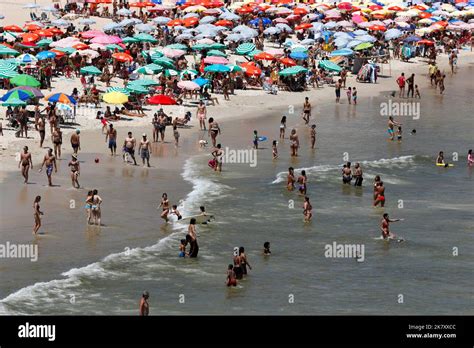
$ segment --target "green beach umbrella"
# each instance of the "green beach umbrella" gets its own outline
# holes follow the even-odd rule
[[[110,44],[106,46],[106,49],[113,51],[116,49],[120,52],[122,52],[125,50],[122,47],[116,44]]]
[[[130,83],[126,86],[126,89],[130,92],[138,94],[147,94],[149,89],[141,85]]]
[[[129,85],[147,86],[155,86],[161,84],[157,81],[152,79],[138,79],[140,80],[136,80],[129,83]],[[128,90],[128,85],[127,88]]]
[[[56,48],[56,50],[60,51],[69,55],[77,51],[77,50],[71,47],[67,47],[63,48]]]
[[[249,57],[253,58],[254,55],[255,57],[255,55],[263,52],[263,51],[256,49],[246,54]]]
[[[302,72],[306,72],[309,70],[301,66],[291,66],[293,67],[289,67],[280,71],[279,74],[281,76],[288,76],[295,75]]]
[[[292,53],[295,52],[300,52],[307,53],[308,51],[309,50],[305,47],[302,46],[298,46],[290,49]]]
[[[232,65],[232,64],[231,65],[227,65],[231,70],[229,71],[235,72],[239,72],[244,70],[239,66],[237,65]]]
[[[16,70],[18,66],[16,61],[2,60],[0,60],[0,72],[7,71],[14,71]]]
[[[154,52],[150,52],[150,57],[152,61],[156,60],[164,56],[165,55],[161,52],[157,51],[152,51]]]
[[[197,74],[199,73],[195,70],[191,69],[185,69],[187,70],[182,70],[180,73],[180,78],[183,78],[184,74],[185,76],[186,74],[191,76],[192,77],[199,75]]]
[[[213,50],[209,50],[207,53],[207,56],[212,56],[227,57],[227,56],[224,52],[214,49]]]
[[[343,69],[342,68],[333,62],[328,60],[321,60],[318,65],[319,67],[329,71],[339,72]]]
[[[173,60],[170,59],[166,57],[159,57],[161,58],[154,59],[153,62],[154,63],[166,68],[174,68],[174,64]]]
[[[177,71],[173,69],[166,69],[164,72],[166,77],[174,76],[178,76],[178,71]]]
[[[98,67],[92,66],[88,66],[81,68],[80,71],[81,74],[98,75],[102,74],[102,71],[97,68]]]
[[[6,101],[1,104],[4,106],[25,106],[28,104],[24,101],[23,101],[20,99],[15,98],[11,96]]]
[[[137,70],[138,73],[151,75],[154,74],[161,72],[163,69],[161,66],[153,63],[146,65],[139,68]]]
[[[122,39],[122,42],[125,43],[135,43],[139,42],[136,38],[132,37],[126,37]]]
[[[33,77],[29,75],[25,74],[20,74],[10,79],[10,83],[16,86],[23,86],[38,87],[41,85],[39,81]]]
[[[116,87],[109,87],[106,91],[106,93],[113,92],[119,92],[124,94],[128,96],[130,96],[130,90],[129,92],[126,88]]]
[[[209,65],[203,70],[206,72],[229,72],[230,70],[231,69],[227,66],[220,64],[211,64],[213,65]]]
[[[369,42],[365,42],[363,43],[362,43],[356,46],[353,50],[362,50],[367,49],[373,47],[373,44]]]
[[[144,33],[140,33],[133,36],[134,40],[135,39],[139,42],[145,42],[156,43],[157,41],[152,35]]]
[[[18,55],[20,52],[17,51],[8,47],[1,45],[0,46],[0,55]]]
[[[193,46],[192,45],[192,49],[198,51],[209,49],[211,49],[210,45],[206,44],[197,44]]]
[[[187,51],[188,47],[186,45],[178,43],[174,43],[176,44],[167,45],[166,48],[175,49],[177,49]]]
[[[227,46],[223,44],[219,43],[214,43],[209,45],[209,48],[214,49],[219,49],[217,50],[224,49],[227,47]]]
[[[256,47],[255,44],[251,43],[244,43],[240,45],[239,45],[236,50],[236,54],[243,55],[245,55],[255,50]]]
[[[36,46],[44,47],[49,46],[53,41],[50,39],[42,39],[36,43],[38,45]]]

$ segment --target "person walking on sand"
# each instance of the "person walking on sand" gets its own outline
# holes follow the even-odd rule
[[[206,130],[205,119],[206,121],[207,111],[206,107],[203,102],[204,101],[200,101],[198,106],[196,115],[199,121],[201,131],[202,130]]]
[[[285,116],[283,116],[280,123],[280,139],[284,139],[285,135],[286,125],[287,117]]]
[[[148,298],[149,300],[149,295],[148,291],[144,291],[140,300],[139,309],[139,315],[142,316],[148,316],[149,314],[149,305]]]
[[[45,165],[46,167],[46,172],[48,180],[48,185],[53,187],[52,182],[52,177],[53,167],[55,171],[56,174],[57,172],[57,167],[56,158],[53,153],[53,149],[49,148],[47,153],[44,157],[41,167],[39,170],[40,173]]]
[[[296,129],[292,129],[290,137],[289,136],[290,142],[291,156],[294,157],[298,156],[299,140],[298,136],[296,133]]]
[[[305,101],[303,105],[303,119],[305,122],[306,125],[307,123],[308,125],[311,114],[311,111],[312,107],[308,97],[305,97]]]
[[[53,132],[52,135],[52,140],[54,148],[54,152],[55,156],[59,159],[61,158],[61,154],[62,136],[62,132],[60,128],[58,127],[56,127]]]
[[[147,138],[147,135],[143,132],[142,139],[139,146],[138,151],[140,154],[142,159],[143,167],[148,166],[146,167],[150,167],[149,159],[150,159],[151,150],[151,146],[150,142]],[[146,160],[146,164],[145,166],[145,162]]]
[[[163,111],[161,108],[158,113],[159,114],[158,121],[159,125],[159,129],[158,129],[162,144],[163,142],[164,144],[164,139],[168,120],[167,116]]]
[[[406,81],[404,73],[402,72],[400,76],[398,77],[396,81],[398,85],[399,89],[399,98],[404,98],[405,90],[405,83]]]
[[[33,169],[33,166],[31,153],[28,152],[28,147],[24,145],[23,151],[24,152],[20,154],[20,158],[18,166],[19,169],[21,165],[21,169],[22,175],[25,178],[24,183],[26,184],[28,183],[29,171],[31,169]]]
[[[73,153],[77,154],[80,149],[80,131],[78,128],[71,136],[70,140],[73,151]]]
[[[39,203],[41,200],[41,196],[37,195],[34,201],[33,207],[34,211],[34,217],[35,223],[33,229],[33,233],[35,236],[38,232],[41,226],[41,215],[45,215],[44,214],[40,209],[40,207]]]
[[[80,165],[76,154],[72,154],[72,159],[68,164],[69,168],[70,166],[71,174],[72,186],[75,188],[79,189],[80,185],[78,181],[78,178],[80,174]]]
[[[311,139],[311,149],[313,149],[315,148],[316,138],[316,126],[314,123],[311,127],[310,135]]]
[[[166,221],[164,222],[168,222],[168,215],[170,211],[169,206],[169,200],[167,194],[168,193],[163,193],[162,196],[161,202],[158,208],[162,208],[162,212],[160,216]]]
[[[221,133],[221,130],[218,124],[214,119],[215,118],[211,117],[209,119],[209,129],[208,134],[211,138],[212,144],[212,146],[216,147],[217,134],[218,135],[222,134]]]
[[[108,139],[108,148],[110,149],[111,155],[111,156],[115,156],[116,155],[117,143],[116,144],[117,138],[117,131],[113,126],[113,124],[110,124],[108,129],[107,130],[105,140],[106,144]]]
[[[45,126],[46,128],[45,120],[44,116],[42,116],[40,115],[38,119],[37,126],[38,131],[40,136],[40,148],[43,148],[43,145],[45,137]]]

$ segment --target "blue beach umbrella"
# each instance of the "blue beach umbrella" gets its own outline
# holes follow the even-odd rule
[[[227,66],[220,64],[213,64],[206,67],[205,67],[204,71],[209,72],[229,72],[230,70],[231,69]]]
[[[308,54],[304,52],[292,52],[290,55],[291,58],[298,60],[303,60],[308,58]]]
[[[40,51],[36,56],[37,59],[40,60],[51,59],[55,57],[56,57],[56,53],[49,51]]]
[[[193,82],[194,82],[200,86],[201,87],[207,84],[208,82],[209,84],[209,80],[201,77],[199,77],[193,80]]]

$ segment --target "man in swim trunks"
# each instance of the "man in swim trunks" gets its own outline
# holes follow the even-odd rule
[[[389,227],[390,222],[396,222],[401,220],[399,219],[390,219],[388,213],[384,213],[383,216],[380,226],[382,233],[382,235],[383,239],[396,238],[396,236],[390,232]]]
[[[78,180],[78,177],[80,173],[80,165],[76,154],[72,154],[72,159],[68,164],[71,170],[71,174],[72,186],[75,188],[79,189],[80,187]]]
[[[107,144],[107,139],[108,141],[108,146],[111,152],[111,156],[115,156],[116,154],[116,150],[117,146],[116,142],[117,138],[117,131],[113,126],[113,124],[110,124],[106,134],[105,140]]]
[[[161,142],[164,143],[164,139],[166,127],[168,119],[166,114],[164,113],[162,109],[159,109],[161,110],[157,113],[159,114],[158,120],[160,137],[161,137]]]
[[[136,141],[134,137],[132,136],[132,132],[128,132],[128,137],[125,139],[124,144],[124,151],[128,153],[132,158],[134,162],[134,165],[137,165],[135,157],[135,151]]]
[[[40,169],[39,168],[39,172],[41,172],[43,168],[43,166],[46,166],[46,172],[48,180],[48,185],[53,187],[52,182],[52,178],[53,166],[55,171],[57,174],[57,166],[56,159],[53,153],[53,149],[49,148],[47,153],[44,157],[44,159]]]
[[[153,142],[158,142],[159,138],[159,126],[160,126],[158,118],[158,114],[156,113],[155,112],[154,117],[152,120],[153,130]]]
[[[404,97],[405,89],[405,84],[406,80],[404,74],[405,73],[401,73],[401,74],[397,79],[396,81],[399,87],[399,98],[403,98]]]
[[[362,186],[363,177],[363,173],[361,167],[359,163],[356,163],[354,169],[353,178],[354,176],[355,181],[354,186]]]
[[[412,74],[406,81],[408,83],[407,98],[410,97],[410,92],[412,99],[414,96],[414,87],[415,79],[414,81],[415,75],[416,74]]]
[[[373,206],[376,207],[380,202],[381,207],[384,207],[385,201],[385,188],[383,182],[384,181],[379,181],[374,189],[374,202]]]
[[[61,156],[62,135],[62,132],[60,128],[58,127],[56,127],[53,132],[52,135],[52,141],[54,145],[54,152],[55,156],[59,159]]]
[[[303,105],[303,119],[305,122],[306,125],[307,123],[308,125],[311,114],[311,108],[312,110],[311,104],[308,97],[305,97],[305,101]]]
[[[305,170],[302,170],[301,175],[298,177],[297,181],[299,186],[298,189],[301,195],[306,195],[307,187],[307,178]]]
[[[19,169],[21,165],[21,168],[22,174],[25,180],[24,181],[25,184],[28,183],[28,178],[29,168],[33,169],[33,167],[31,153],[28,152],[28,147],[24,145],[23,151],[24,149],[23,153],[20,154],[20,158],[18,166]]]
[[[77,154],[80,149],[80,138],[79,133],[80,135],[80,131],[78,128],[71,136],[70,140],[74,155],[75,154]]]
[[[402,125],[403,124],[399,122],[394,120],[392,116],[390,116],[388,122],[388,132],[391,140],[393,141],[394,139],[395,134],[394,127],[397,126],[397,127]]]
[[[139,308],[140,317],[141,316],[148,316],[149,314],[149,302],[148,304],[149,295],[148,291],[144,291],[144,292],[140,301]]]
[[[350,184],[352,179],[351,163],[350,162],[346,162],[348,163],[344,165],[342,171],[342,180],[343,184]]]
[[[139,148],[138,150],[140,154],[142,159],[143,165],[145,168],[145,159],[147,163],[146,166],[150,167],[149,161],[151,152],[151,145],[148,139],[147,140],[147,136],[145,133],[142,135],[142,139],[140,143]]]

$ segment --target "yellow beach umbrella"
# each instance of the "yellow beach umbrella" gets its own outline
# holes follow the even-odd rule
[[[193,12],[203,12],[207,10],[207,8],[203,6],[199,5],[194,5],[196,6],[190,6],[185,9],[184,8],[184,12],[188,12],[186,13]]]
[[[103,95],[103,99],[106,103],[111,104],[122,104],[128,102],[128,97],[126,94],[119,92],[110,92]]]

